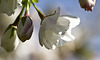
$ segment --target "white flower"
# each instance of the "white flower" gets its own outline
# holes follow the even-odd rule
[[[10,15],[14,13],[14,11],[17,7],[17,0],[0,0],[0,14],[3,13],[5,13],[10,16]]]
[[[16,34],[16,28],[13,26],[11,25],[10,24],[4,33],[1,38],[1,46],[8,52],[10,52],[17,48],[19,44],[19,40]]]
[[[40,45],[43,46],[43,45],[48,49],[53,49],[57,46],[58,47],[59,46],[63,46],[65,42],[66,44],[67,41],[71,41],[75,39],[75,38],[71,33],[71,29],[77,26],[80,22],[80,18],[68,15],[63,16],[59,16],[60,12],[60,8],[58,8],[55,14],[51,16],[49,16],[45,18],[44,19],[42,22],[41,27],[40,25],[39,36]]]
[[[81,8],[83,8],[88,11],[92,11],[95,4],[96,0],[79,0],[79,1]]]

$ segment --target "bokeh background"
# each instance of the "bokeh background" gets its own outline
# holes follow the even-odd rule
[[[41,21],[36,11],[33,6],[31,6],[30,11],[30,15],[33,20],[34,26],[34,32],[30,40],[27,41],[23,43],[20,43],[18,47],[15,51],[8,53],[1,47],[0,48],[0,60],[100,60],[100,6],[99,8],[100,4],[100,0],[97,0],[96,3],[96,4],[93,11],[91,12],[83,11],[85,10],[81,8],[79,4],[78,0],[39,0],[39,4],[38,2],[36,5],[44,14],[48,15],[54,13],[54,11],[58,8],[56,7],[60,7],[61,9],[60,15],[71,15],[75,16],[80,17],[81,21],[80,25],[73,29],[72,32],[73,35],[76,36],[76,40],[69,42],[67,42],[64,46],[57,48],[54,50],[48,50],[44,47],[41,47],[39,44],[38,37],[38,33],[40,25],[40,21]],[[18,8],[14,11],[16,12],[11,16],[7,16],[6,14],[0,14],[0,38],[2,34],[9,24],[13,23],[16,18],[18,15],[21,9],[21,8],[18,4]]]

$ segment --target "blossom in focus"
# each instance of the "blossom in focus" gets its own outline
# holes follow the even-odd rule
[[[95,6],[95,4],[96,0],[79,0],[79,1],[81,8],[83,8],[88,11],[92,11],[94,6]]]
[[[18,44],[19,44],[19,40],[16,34],[16,28],[13,26],[11,25],[10,24],[4,33],[1,38],[1,47],[2,47],[8,52],[10,52],[17,48]]]
[[[0,0],[0,14],[3,13],[5,13],[10,16],[11,15],[15,12],[14,11],[17,7],[17,0]]]
[[[45,17],[41,24],[39,32],[39,41],[41,46],[44,46],[48,49],[55,49],[56,47],[57,45],[57,47],[65,45],[63,44],[67,42],[67,41],[71,41],[75,39],[75,38],[71,33],[71,29],[77,26],[77,24],[78,26],[80,22],[80,18],[68,15],[63,16],[59,16],[60,12],[60,8],[57,9],[55,14],[51,16]]]
[[[32,19],[28,16],[24,16],[24,18],[23,16],[19,22],[17,28],[18,26],[17,32],[19,39],[23,42],[30,39],[32,35],[33,31],[33,24]]]

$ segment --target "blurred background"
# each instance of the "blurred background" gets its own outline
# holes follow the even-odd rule
[[[100,4],[100,0],[97,0],[96,3],[96,4],[93,11],[92,12],[88,12],[81,8],[79,3],[78,0],[39,0],[39,4],[38,2],[36,5],[44,14],[48,15],[54,13],[54,11],[58,8],[56,7],[61,7],[60,15],[71,15],[75,16],[80,17],[81,21],[80,25],[75,28],[72,30],[72,34],[76,37],[76,40],[69,42],[67,42],[64,46],[57,48],[53,50],[48,50],[44,47],[41,47],[39,44],[38,37],[38,33],[40,25],[40,21],[41,21],[36,11],[33,6],[31,6],[30,11],[30,15],[33,20],[34,26],[34,32],[30,40],[27,41],[23,43],[20,43],[18,47],[15,51],[8,53],[1,47],[0,48],[0,60],[100,60],[100,6],[99,8]],[[21,8],[19,5],[18,7],[15,11],[15,13],[11,16],[10,17],[5,14],[0,14],[0,38],[2,34],[9,24],[13,23],[16,18],[18,15],[21,9]]]

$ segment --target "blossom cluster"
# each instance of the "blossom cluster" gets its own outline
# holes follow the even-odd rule
[[[17,3],[21,5],[23,7],[20,13],[13,24],[10,24],[3,34],[1,38],[1,46],[8,52],[10,52],[16,49],[16,48],[19,44],[21,40],[21,42],[25,42],[25,41],[30,39],[32,35],[34,28],[33,20],[32,19],[29,14],[29,9],[31,5],[31,3],[32,3],[37,12],[41,19],[41,21],[39,33],[39,41],[40,45],[46,47],[48,49],[55,49],[56,47],[63,46],[67,41],[71,41],[75,40],[75,38],[71,33],[72,28],[73,28],[80,24],[80,18],[78,17],[73,16],[69,15],[61,15],[60,17],[60,7],[58,7],[54,14],[46,16],[35,6],[34,2],[36,3],[39,1],[37,0],[0,0],[0,14],[3,13],[5,13],[10,16],[10,15],[14,13],[14,11],[17,7]],[[86,10],[88,11],[92,11],[95,4],[95,1],[97,0],[79,0],[80,6]],[[23,17],[23,11],[25,10],[25,13]],[[25,7],[26,9],[24,9]]]

